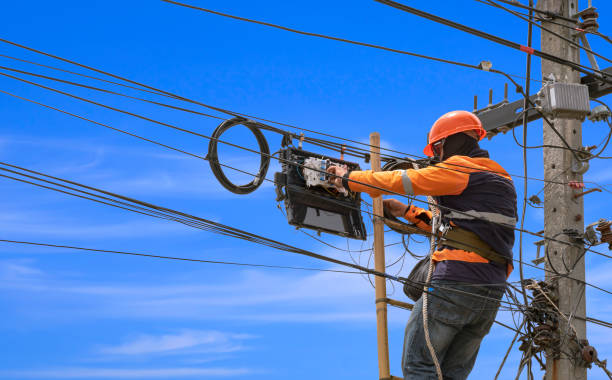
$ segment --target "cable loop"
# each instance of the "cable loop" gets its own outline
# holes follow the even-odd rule
[[[237,194],[247,194],[256,190],[264,182],[270,163],[270,153],[269,146],[265,137],[260,130],[259,124],[242,117],[236,117],[225,121],[218,126],[214,131],[209,142],[207,158],[213,173],[222,186],[231,192]],[[224,173],[219,162],[217,147],[219,138],[229,129],[238,125],[243,125],[249,129],[257,139],[260,151],[260,166],[257,174],[252,181],[244,185],[236,185],[230,181]]]

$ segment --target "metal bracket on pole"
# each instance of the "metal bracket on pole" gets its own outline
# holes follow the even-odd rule
[[[484,129],[488,132],[487,136],[490,138],[499,133],[505,133],[520,124],[516,122],[518,112],[522,111],[524,99],[521,99],[510,103],[504,102],[478,110],[474,112],[480,119],[483,125]],[[612,93],[612,85],[601,81],[597,75],[587,75],[581,78],[581,83],[588,86],[589,97],[594,98],[598,98]],[[541,115],[536,110],[528,110],[526,119],[530,122],[540,119]],[[601,71],[612,75],[612,66]],[[529,98],[534,103],[537,96],[533,95]]]
[[[591,52],[587,51],[586,53],[592,68],[596,70],[599,70],[599,66],[595,57]],[[582,43],[584,47],[590,50],[592,50],[589,43],[585,33],[581,31],[580,38]]]

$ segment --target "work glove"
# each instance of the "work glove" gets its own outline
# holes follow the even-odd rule
[[[432,212],[415,206],[411,205],[406,207],[403,217],[414,224],[419,228],[425,231],[431,232],[431,228]]]

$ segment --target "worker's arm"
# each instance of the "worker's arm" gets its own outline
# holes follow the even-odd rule
[[[469,179],[469,173],[465,170],[459,170],[452,166],[450,168],[444,162],[421,169],[412,169],[380,172],[366,171],[355,171],[345,174],[342,184],[346,187],[355,192],[365,192],[374,197],[384,194],[397,193],[411,195],[430,195],[434,196],[447,195],[460,195],[467,186]],[[447,161],[451,164],[452,158]]]

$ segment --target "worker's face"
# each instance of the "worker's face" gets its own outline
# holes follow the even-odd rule
[[[441,160],[442,160],[443,154],[443,147],[446,140],[444,139],[442,139],[432,144],[432,149],[435,157]]]

